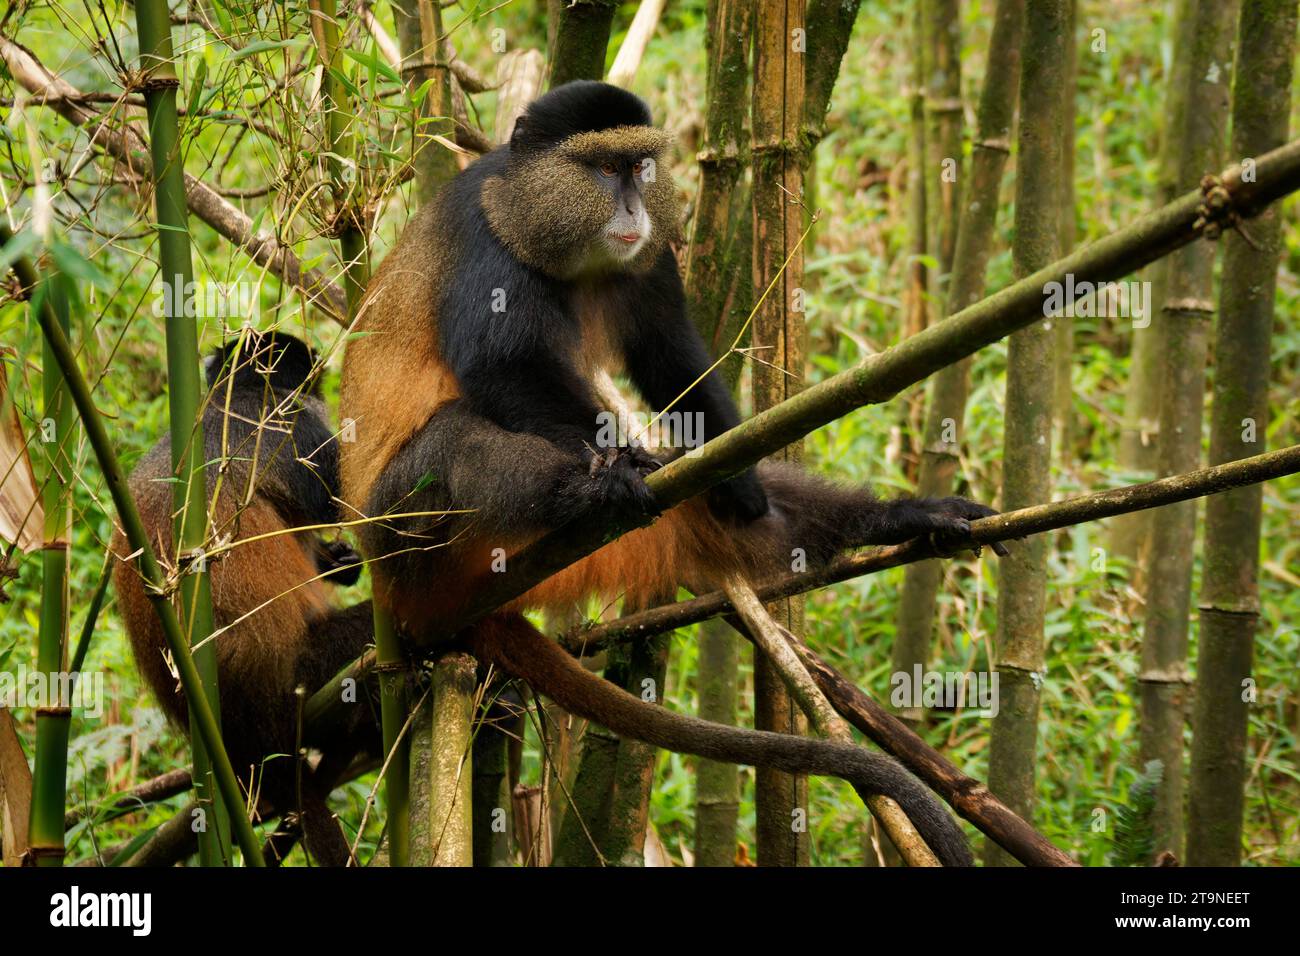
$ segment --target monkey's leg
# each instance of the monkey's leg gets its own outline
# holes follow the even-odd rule
[[[961,829],[935,797],[893,759],[849,744],[738,728],[714,724],[648,704],[593,675],[519,615],[494,615],[474,626],[469,642],[472,652],[482,661],[492,661],[571,711],[603,725],[611,731],[667,749],[721,761],[771,767],[788,772],[837,776],[851,783],[861,795],[883,794],[900,804],[932,850],[946,866],[972,865],[972,857]]]

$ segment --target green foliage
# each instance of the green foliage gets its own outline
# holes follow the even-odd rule
[[[1156,804],[1156,794],[1163,775],[1163,766],[1160,760],[1149,761],[1142,774],[1129,786],[1129,803],[1117,807],[1114,831],[1114,846],[1113,865],[1127,867],[1144,866],[1149,863],[1155,848],[1155,832],[1152,817]]]

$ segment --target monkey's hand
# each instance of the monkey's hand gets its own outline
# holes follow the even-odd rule
[[[937,549],[946,554],[968,549],[978,554],[981,546],[971,540],[970,521],[998,514],[994,509],[961,497],[936,498],[897,503],[914,505],[917,535],[931,534]],[[999,556],[1006,556],[1009,552],[1001,542],[992,542],[991,549]],[[904,515],[912,514],[911,510],[905,510]]]
[[[753,467],[711,488],[708,493],[707,500],[711,513],[717,518],[734,523],[746,524],[766,514],[768,510],[768,497]]]
[[[588,474],[593,483],[588,490],[594,504],[620,512],[631,512],[643,515],[658,515],[662,510],[644,480],[645,476],[661,465],[643,449],[635,447],[614,447],[601,451],[589,450]]]
[[[319,572],[328,575],[325,580],[339,586],[350,586],[358,581],[363,565],[363,560],[357,551],[343,540],[326,541],[322,539],[317,542],[316,566]]]

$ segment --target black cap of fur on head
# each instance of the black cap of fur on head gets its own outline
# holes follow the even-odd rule
[[[204,362],[205,374],[209,388],[215,387],[226,375],[238,349],[238,364],[235,370],[235,387],[263,388],[268,381],[274,390],[292,391],[300,389],[306,394],[319,396],[319,382],[316,374],[316,356],[313,350],[297,337],[278,331],[267,332],[251,331],[245,337],[241,347],[238,338],[232,338],[211,352]]]
[[[635,95],[617,86],[597,81],[578,80],[561,85],[534,101],[516,122],[510,143],[513,152],[528,152],[548,149],[572,136],[586,132],[597,132],[618,127],[652,125],[651,113],[646,103]]]

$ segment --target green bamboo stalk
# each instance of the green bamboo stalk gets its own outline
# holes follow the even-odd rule
[[[191,727],[196,729],[210,755],[217,788],[227,805],[243,807],[241,790],[221,740],[219,724],[207,700],[195,662],[175,609],[167,596],[167,583],[131,495],[128,485],[86,381],[77,366],[73,350],[51,307],[38,310],[38,320],[98,461],[127,539],[138,553],[137,564],[146,585],[145,592],[156,610],[183,689],[191,707]],[[232,815],[235,834],[248,866],[264,866],[260,845],[247,815],[240,813]],[[25,288],[34,288],[39,278],[29,263],[21,256],[11,266]],[[0,221],[0,246],[12,240],[12,232]]]
[[[620,741],[613,781],[613,792],[605,831],[600,844],[602,854],[607,861],[618,866],[643,866],[649,804],[659,750],[653,746],[624,736]],[[652,691],[654,704],[662,705],[669,656],[670,636],[660,635],[650,640],[633,645],[630,650],[627,689],[643,699]]]
[[[926,40],[925,106],[927,163],[926,167],[927,195],[933,195],[935,202],[926,202],[930,239],[939,268],[936,280],[938,299],[943,302],[952,267],[958,224],[962,175],[963,143],[961,73],[961,22],[958,0],[923,0]],[[997,64],[996,68],[1005,70],[1005,64]]]
[[[554,26],[553,42],[548,52],[547,88],[552,89],[569,81],[581,79],[600,79],[604,76],[607,51],[617,0],[552,0],[548,5],[548,19]]]
[[[824,135],[829,104],[860,8],[861,0],[807,0],[804,23],[816,26],[808,30],[804,74],[805,72],[802,144],[810,156]]]
[[[706,40],[707,75],[705,132],[699,158],[701,177],[685,272],[685,286],[691,317],[715,358],[732,346],[752,304],[752,276],[749,252],[752,247],[752,206],[746,201],[746,214],[736,216],[734,196],[749,197],[737,187],[750,160],[746,102],[755,5],[746,0],[709,0]],[[696,773],[695,844],[696,866],[731,866],[734,858],[741,784],[737,765],[699,760]],[[717,621],[700,629],[697,680],[700,718],[735,726],[740,646],[731,628]],[[732,359],[720,367],[733,392],[737,386],[743,363]]]
[[[1188,800],[1187,863],[1192,866],[1238,866],[1241,861],[1249,697],[1246,689],[1251,674],[1254,638],[1259,620],[1258,575],[1262,487],[1256,484],[1213,497],[1207,502],[1200,632]],[[1214,352],[1216,365],[1211,421],[1210,460],[1215,465],[1262,451],[1267,431],[1270,358],[1278,264],[1282,249],[1282,220],[1276,209],[1270,209],[1248,227],[1253,243],[1234,231],[1226,237]],[[1244,160],[1284,143],[1288,134],[1297,25],[1297,0],[1246,0],[1241,11],[1232,108],[1232,153]]]
[[[474,728],[472,750],[472,860],[475,867],[506,866],[510,863],[509,822],[510,798],[507,788],[507,735],[494,721],[504,720],[502,716],[491,717],[490,703],[483,708],[486,714]],[[505,828],[498,830],[498,823]]]
[[[184,300],[193,278],[188,227],[188,211],[176,105],[177,80],[174,63],[170,16],[165,0],[141,0],[135,4],[141,66],[149,124],[149,139],[158,222],[159,257],[163,282],[172,286],[166,323],[170,434],[173,472],[179,480],[173,485],[173,505],[177,518],[173,534],[181,556],[200,554],[207,535],[205,464],[201,454],[204,444],[199,406],[203,392],[195,324],[185,317]],[[210,582],[202,564],[195,564],[182,576],[180,592],[181,617],[192,646],[205,642],[194,654],[194,662],[219,729],[220,712],[215,644],[206,641],[213,628]],[[203,866],[225,865],[230,859],[229,816],[242,800],[226,806],[211,784],[212,755],[206,738],[192,736],[196,801],[210,819],[198,835],[199,859]],[[189,702],[193,722],[195,701]]]
[[[752,323],[752,346],[761,360],[752,370],[753,406],[758,412],[781,404],[802,386],[806,352],[806,327],[801,307],[803,272],[801,240],[805,224],[804,209],[795,203],[803,198],[804,156],[799,142],[804,106],[804,54],[791,49],[796,30],[805,27],[803,0],[787,0],[760,5],[755,22],[754,65],[752,102],[754,243],[753,247],[754,289],[764,288],[776,280],[770,295],[757,307]],[[810,851],[806,826],[797,826],[800,812],[807,821],[807,779],[766,768],[755,768],[755,787],[757,860],[763,866],[806,866]],[[756,729],[799,734],[807,725],[777,672],[761,651],[754,651],[754,708]],[[777,621],[800,637],[804,628],[804,604],[797,597],[770,609]],[[802,437],[772,456],[789,461],[803,460]]]
[[[1146,328],[1134,328],[1117,460],[1121,470],[1137,475],[1152,476],[1156,474],[1163,349],[1165,323],[1160,313],[1165,296],[1169,259],[1162,258],[1149,265],[1144,278],[1152,284]],[[1185,122],[1195,26],[1194,0],[1175,0],[1173,12],[1173,59],[1166,83],[1164,121],[1161,131],[1155,203],[1157,208],[1174,200],[1184,188],[1179,176],[1183,127]],[[1134,563],[1133,582],[1141,588],[1141,566],[1150,543],[1151,513],[1139,512],[1119,518],[1113,523],[1109,537],[1111,552]]]
[[[412,109],[412,144],[415,181],[414,196],[421,203],[428,202],[458,171],[455,153],[430,137],[437,135],[452,139],[455,131],[451,72],[445,44],[440,41],[444,34],[441,15],[441,4],[436,0],[394,0],[397,14],[397,30],[402,59],[401,71],[412,96],[427,83],[431,83],[422,101]]]
[[[1197,504],[1192,500],[1157,510],[1152,517],[1150,550],[1144,565],[1146,607],[1140,673],[1140,766],[1159,759],[1165,769],[1157,790],[1153,821],[1157,854],[1166,850],[1181,858],[1183,834],[1183,741],[1188,701],[1187,649],[1196,530]],[[1213,276],[1217,246],[1207,242],[1188,245],[1171,256],[1162,311],[1164,331],[1158,470],[1162,476],[1193,471],[1200,464],[1209,324],[1214,311]],[[1187,188],[1222,166],[1230,89],[1229,79],[1238,0],[1198,0],[1185,121],[1181,136],[1180,182]]]
[[[410,862],[413,866],[470,866],[473,862],[473,837],[469,807],[473,801],[472,738],[476,661],[469,655],[458,651],[445,655],[433,664],[431,697],[415,717],[411,747]]]
[[[728,867],[733,865],[736,853],[739,806],[742,788],[739,768],[734,765],[702,760],[697,763],[694,848],[696,867]],[[701,719],[732,726],[737,722],[736,698],[740,688],[739,674],[740,652],[739,639],[731,627],[716,621],[706,621],[699,628],[696,686],[699,703],[698,714]]]
[[[998,0],[977,117],[968,188],[965,192],[946,310],[950,316],[979,301],[984,295],[988,260],[993,246],[1000,189],[1009,152],[1019,90],[1020,44],[1024,18],[1024,0]],[[963,359],[939,370],[932,379],[927,406],[917,491],[918,495],[941,497],[951,495],[960,461],[960,440],[969,388],[970,361]],[[928,665],[937,595],[942,579],[942,563],[934,559],[909,566],[904,576],[892,656],[893,671],[911,673],[916,664]],[[920,708],[899,715],[905,719],[920,720]]]
[[[748,271],[748,259],[738,254],[747,223],[745,217],[735,215],[735,196],[744,192],[738,188],[750,159],[750,140],[745,120],[748,85],[748,51],[752,32],[754,5],[746,0],[709,0],[706,39],[707,74],[705,127],[699,156],[700,184],[686,257],[685,284],[690,316],[715,358],[730,348],[748,313],[748,297],[736,284]],[[743,363],[732,359],[719,368],[734,389]]]
[[[927,258],[929,253],[928,176],[927,134],[925,112],[926,51],[927,46],[926,5],[918,1],[913,6],[910,105],[907,194],[908,198],[908,277],[903,331],[905,336],[917,334],[929,325],[929,273]]]
[[[74,408],[47,343],[43,347],[43,441],[44,477],[40,494],[45,518],[41,601],[38,636],[37,669],[46,676],[51,695],[36,711],[36,730],[28,838],[31,857],[38,866],[62,867],[65,849],[62,820],[66,799],[67,751],[71,719],[71,701],[63,692],[72,688],[64,678],[68,623],[68,572],[70,561],[70,499],[76,429]],[[47,301],[64,333],[71,327],[68,279],[57,272],[47,276],[44,289],[35,293]]]
[[[1026,820],[1032,817],[1040,677],[1045,669],[1043,632],[1045,601],[1047,538],[1040,536],[1024,542],[998,563],[997,671],[1000,682],[1000,707],[991,729],[989,788]],[[1059,237],[1062,121],[1069,0],[1026,0],[1021,85],[1021,118],[1012,259],[1016,275],[1027,276],[1056,259]],[[1002,508],[1013,509],[1049,501],[1051,493],[1050,466],[1052,394],[1051,323],[1043,320],[1011,335],[1008,351],[1003,469]],[[990,840],[985,851],[985,865],[1009,865],[1014,859]]]
[[[568,794],[572,802],[566,806],[555,837],[551,866],[597,866],[605,862],[599,850],[605,838],[613,796],[620,741],[619,737],[596,725],[588,724],[582,739],[582,754]],[[625,664],[606,667],[605,677],[620,686],[625,685],[627,668]]]
[[[1060,202],[1059,255],[1066,255],[1074,249],[1076,230],[1075,194],[1075,156],[1078,40],[1077,35],[1077,0],[1069,0],[1067,11],[1067,32],[1065,78],[1063,85]],[[1054,381],[1053,414],[1055,432],[1054,443],[1060,464],[1068,462],[1072,454],[1074,403],[1072,376],[1074,364],[1074,327],[1071,321],[1059,321],[1054,324]]]

